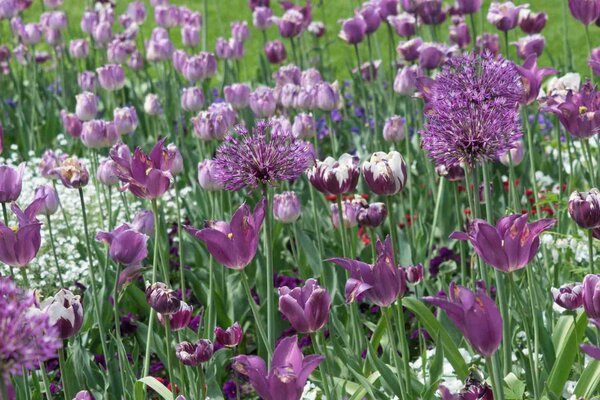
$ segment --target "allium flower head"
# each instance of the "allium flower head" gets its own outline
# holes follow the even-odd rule
[[[215,161],[216,172],[215,177],[227,190],[236,191],[246,187],[252,190],[261,184],[271,184],[280,181],[297,179],[312,164],[313,156],[312,147],[306,142],[294,138],[291,132],[284,132],[278,131],[276,135],[270,132],[271,125],[269,121],[261,120],[256,123],[251,133],[244,127],[239,125],[235,128],[235,132],[227,136],[224,142],[217,150]]]
[[[0,338],[0,379],[6,378],[8,374],[21,374],[22,368],[31,369],[39,367],[39,363],[56,356],[56,352],[61,346],[62,341],[58,336],[58,329],[51,326],[47,314],[35,309],[35,299],[32,293],[21,290],[13,283],[12,279],[0,277]]]
[[[445,65],[442,71],[433,82],[427,97],[427,121],[423,133],[423,146],[433,161],[438,165],[453,165],[463,163],[473,166],[487,160],[493,160],[513,147],[522,136],[518,112],[518,103],[521,98],[523,91],[520,77],[512,63],[501,58],[495,58],[486,51],[483,55],[467,54],[450,59]]]

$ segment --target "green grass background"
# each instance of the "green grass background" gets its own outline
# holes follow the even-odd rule
[[[207,0],[208,16],[204,16],[205,26],[208,30],[208,48],[213,51],[216,37],[221,36],[230,37],[229,25],[232,21],[247,20],[251,29],[250,37],[246,45],[246,56],[241,65],[243,78],[252,79],[257,72],[259,56],[262,52],[263,42],[261,33],[252,27],[250,10],[246,0]],[[340,26],[338,21],[352,15],[353,10],[363,2],[355,0],[313,0],[313,19],[325,22],[328,30],[324,41],[327,45],[327,53],[330,65],[334,70],[335,77],[340,79],[349,77],[348,66],[355,66],[354,50],[337,37]],[[563,6],[568,0],[533,0],[528,2],[516,1],[517,5],[528,3],[533,11],[545,11],[548,15],[548,22],[543,32],[546,39],[546,49],[539,63],[544,66],[553,65],[563,70],[564,50]],[[588,51],[584,27],[567,12],[569,46],[573,55],[573,61],[575,69],[585,75],[590,75],[586,63]],[[83,36],[78,23],[84,10],[84,0],[66,0],[62,9],[66,10],[71,24],[71,34]],[[380,29],[377,33],[375,54],[386,60],[388,38],[386,29]],[[192,9],[202,11],[204,0],[171,0],[173,4],[184,5]],[[39,0],[23,15],[26,21],[36,20],[41,12],[41,0]],[[153,25],[153,13],[148,1],[146,1],[149,16],[143,26],[144,37],[148,37]],[[594,48],[600,46],[600,28],[592,24],[590,31]],[[122,13],[126,8],[128,0],[117,0],[117,13]],[[177,46],[181,45],[179,29],[173,29],[172,38]],[[517,29],[510,32],[510,41],[515,40],[524,34]],[[269,40],[280,37],[273,26],[267,33]],[[276,0],[271,0],[275,14],[281,15],[282,11]],[[484,20],[491,0],[485,0],[482,10]],[[496,29],[485,21],[484,29],[489,32],[499,33]],[[288,51],[288,59],[292,59],[288,41],[284,40]],[[367,54],[365,44],[361,48],[364,60]],[[441,29],[445,38],[448,23]],[[429,40],[429,32],[424,32],[424,39]],[[395,37],[396,44],[401,38]],[[510,53],[515,57],[514,48]]]

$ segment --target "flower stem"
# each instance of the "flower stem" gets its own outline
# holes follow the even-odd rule
[[[342,248],[342,256],[347,258],[347,252],[346,243],[347,241],[343,215],[344,215],[343,205],[342,200],[342,193],[336,196],[338,216],[338,228],[340,232]]]
[[[394,256],[394,259],[397,259],[396,249],[397,249],[399,245],[398,240],[398,234],[397,230],[398,228],[398,224],[395,211],[394,204],[391,199],[391,196],[386,196],[386,205],[388,209],[389,220],[390,228],[390,232],[392,239],[392,252]]]
[[[382,309],[382,315],[385,321],[387,330],[388,337],[392,350],[392,357],[394,361],[397,376],[401,376],[404,371],[400,357],[398,353],[399,347],[395,337],[397,333],[394,329],[390,318],[388,313],[393,313],[393,309],[390,307]],[[406,395],[406,390],[405,385],[409,382],[402,379],[399,379],[401,394],[400,392],[400,396],[403,400]],[[373,356],[377,356],[375,353]]]
[[[454,183],[453,187],[455,210],[457,221],[457,230],[461,232],[464,228],[463,223],[463,213],[462,215],[459,199],[459,194],[458,185]],[[466,256],[463,241],[458,241],[460,252],[460,262],[461,280],[461,284],[465,287],[467,283],[467,279]]]
[[[62,381],[65,400],[69,400],[73,397],[70,389],[70,385],[66,377],[65,372],[67,369],[66,361],[64,352],[66,348],[64,347],[58,350],[59,360],[59,367],[61,375],[61,381]]]
[[[412,386],[411,381],[412,381],[409,364],[410,353],[407,340],[406,339],[405,323],[404,314],[402,303],[402,297],[396,303],[396,309],[394,314],[393,312],[393,317],[397,325],[400,341],[399,345],[402,353],[402,358],[406,382],[406,387],[408,397],[412,396]]]
[[[2,202],[2,207],[4,222],[5,225],[8,226],[8,216],[7,212],[6,203],[4,202]],[[14,276],[14,271],[12,267],[13,266],[9,266],[10,274],[13,279],[14,279],[15,275]]]
[[[268,344],[267,337],[263,324],[262,320],[253,297],[252,296],[247,276],[244,269],[240,271],[242,284],[246,293],[251,310],[253,314],[257,329],[261,340],[267,351],[269,360],[271,359],[271,348]]]
[[[171,339],[170,318],[169,314],[164,316],[165,325],[165,329],[166,341],[165,345],[166,349],[167,367],[169,379],[171,386],[172,399],[175,400],[176,390],[176,385],[174,377],[174,374],[172,366],[172,360],[171,345],[172,341]]]
[[[92,298],[94,313],[100,336],[100,341],[103,353],[107,360],[106,367],[109,378],[111,375],[109,365],[109,354],[106,347],[105,334],[103,323],[101,316],[97,298],[95,270],[93,264],[88,224],[84,197],[82,188],[78,188],[81,206],[84,226],[84,230],[89,270],[89,277],[92,290]]]
[[[55,241],[54,240],[52,228],[50,215],[46,215],[51,246],[54,260],[61,287],[66,288],[66,286],[61,273],[58,259],[56,251]]]
[[[272,206],[267,185],[263,183],[263,195],[266,200],[264,234],[264,248],[266,260],[266,284],[267,306],[267,348],[270,349],[274,347],[274,335],[275,323],[273,287],[273,260],[272,237],[271,224],[272,226]],[[269,358],[269,366],[270,364],[270,356]]]
[[[311,335],[311,339],[314,346],[317,352],[325,357],[325,368],[322,363],[319,367],[320,371],[320,375],[323,386],[323,390],[327,399],[332,399],[334,398],[331,393],[328,380],[329,378],[333,379],[329,363],[327,361],[328,357],[326,345],[324,350],[320,343],[319,338],[319,333],[314,331]]]
[[[495,400],[496,399],[503,399],[504,397],[503,393],[502,380],[499,374],[499,369],[497,363],[497,359],[496,355],[491,357],[486,357],[486,366],[489,375],[492,382],[492,387]]]
[[[205,376],[202,363],[198,367],[199,374],[200,394],[200,399],[203,400],[205,399],[205,392],[204,388],[205,384]]]
[[[444,190],[444,186],[445,180],[443,177],[439,177],[439,182],[435,205],[433,218],[433,222],[429,238],[427,245],[428,246],[426,250],[428,252],[432,251],[433,242],[438,221],[440,208],[441,204],[442,195]]]
[[[182,299],[185,303],[186,299],[186,292],[185,279],[184,268],[183,245],[182,229],[181,216],[181,210],[179,196],[179,191],[176,179],[173,184],[175,188],[176,212],[177,212],[178,242],[179,265],[180,281],[180,287],[182,295]],[[209,283],[212,284],[212,282]]]
[[[588,236],[588,241],[589,261],[588,259],[590,273],[593,274],[595,273],[594,263],[593,259],[594,257],[593,240],[593,236],[592,231],[593,230],[589,229],[587,230]]]
[[[51,400],[53,397],[50,388],[50,384],[46,367],[45,363],[40,363],[40,366],[39,366],[41,373],[45,392],[48,400]]]
[[[591,42],[589,29],[589,25],[585,24],[585,31],[587,44],[588,48],[589,56],[591,56],[593,48]],[[589,66],[590,75],[590,79],[593,85],[595,79],[593,70],[591,66]]]
[[[120,270],[120,263],[116,263],[115,280],[113,288],[113,309],[115,328],[115,336],[118,342],[119,350],[122,346],[122,341],[120,329],[119,306],[119,299],[118,286]],[[125,388],[124,368],[122,364],[124,361],[122,356],[121,351],[118,352],[119,370],[122,388]],[[107,255],[107,261],[108,259],[108,253]]]

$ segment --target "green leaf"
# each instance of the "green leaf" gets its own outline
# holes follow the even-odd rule
[[[173,395],[172,396],[172,392],[159,381],[153,377],[148,376],[141,378],[137,381],[136,385],[141,382],[151,388],[157,393],[165,400],[171,400]]]
[[[572,370],[572,366],[579,351],[578,346],[583,337],[587,323],[586,314],[582,312],[577,316],[575,325],[573,316],[567,315],[561,317],[558,321],[554,330],[553,338],[556,354],[556,359],[548,378],[547,383],[548,389],[553,393],[557,395],[561,393],[567,380]]]
[[[298,236],[298,240],[302,249],[302,254],[306,256],[308,264],[309,264],[315,276],[320,276],[322,273],[320,255],[316,247],[311,239],[306,234],[302,229],[297,229]]]
[[[377,355],[377,353],[373,347],[370,342],[367,342],[368,348],[368,352],[367,356],[371,364],[373,364],[380,373],[383,380],[392,390],[394,394],[400,396],[402,392],[399,382],[400,378],[400,371],[393,372],[391,367],[384,363]]]
[[[443,351],[446,358],[450,363],[454,369],[459,379],[464,380],[469,372],[466,364],[456,345],[431,312],[422,302],[414,298],[404,298],[402,304],[414,314],[422,323],[432,337],[437,338],[436,344],[443,347]]]
[[[511,372],[504,379],[505,385],[504,390],[505,400],[522,400],[525,392],[526,387],[525,383],[521,381]]]
[[[582,373],[578,382],[575,388],[575,393],[578,397],[589,398],[596,393],[595,390],[600,382],[600,361],[594,360],[590,362]]]

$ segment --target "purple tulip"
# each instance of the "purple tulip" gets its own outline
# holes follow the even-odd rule
[[[192,118],[192,122],[194,126],[194,132],[201,140],[211,140],[216,139],[221,140],[225,137],[229,130],[235,123],[237,118],[236,113],[232,106],[229,103],[223,102],[221,103],[214,103],[209,106],[208,111],[200,112],[197,116]]]
[[[538,97],[543,79],[548,76],[556,74],[558,71],[552,68],[538,68],[537,63],[537,57],[533,54],[528,56],[522,66],[517,65],[515,66],[521,77],[522,84],[524,91],[521,103],[527,105],[532,104]]]
[[[63,109],[60,114],[63,125],[63,127],[67,133],[71,136],[78,139],[81,135],[82,129],[82,123],[80,119],[74,114],[68,113]]]
[[[35,189],[35,195],[34,199],[43,199],[43,203],[39,209],[38,214],[43,214],[48,216],[52,215],[56,213],[58,209],[60,204],[58,194],[54,188],[50,185],[45,184],[40,186]]]
[[[523,161],[525,153],[525,149],[523,140],[519,140],[516,144],[514,148],[512,148],[505,153],[500,155],[499,160],[503,165],[508,166],[512,165],[517,166]]]
[[[600,0],[568,0],[569,9],[573,17],[584,24],[588,25],[596,21],[600,16]]]
[[[588,64],[592,71],[595,75],[600,76],[600,47],[597,47],[592,50],[588,60]]]
[[[362,16],[358,15],[345,20],[342,24],[342,28],[338,36],[343,40],[348,43],[354,45],[362,42],[366,34],[367,28],[367,24]]]
[[[243,269],[254,259],[258,246],[260,231],[264,217],[266,202],[264,198],[255,208],[252,214],[249,206],[245,204],[241,205],[234,214],[230,222],[219,221],[206,228],[199,230],[190,226],[185,226],[186,231],[205,243],[210,254],[220,263],[226,267],[233,269]]]
[[[397,116],[393,116],[386,119],[384,124],[383,133],[383,137],[385,141],[392,142],[399,142],[403,140],[405,136],[404,118]]]
[[[188,342],[182,342],[176,345],[176,356],[180,361],[183,364],[187,366],[196,367],[202,363],[209,361],[212,358],[214,350],[213,344],[208,339],[201,339],[195,344]]]
[[[424,43],[418,48],[419,54],[419,63],[422,68],[431,70],[439,67],[445,62],[448,49],[445,45],[438,43]]]
[[[446,12],[442,9],[442,0],[421,0],[416,2],[416,15],[418,15],[423,24],[428,25],[437,25],[441,24],[445,21],[446,17]]]
[[[377,202],[379,203],[370,203],[366,208],[361,207],[360,211],[358,212],[357,219],[359,226],[364,226],[374,228],[380,226],[385,220],[388,214],[386,204]]]
[[[20,196],[22,188],[22,180],[25,168],[25,163],[21,163],[17,169],[4,165],[0,167],[0,203],[7,203],[16,201]]]
[[[75,113],[80,120],[85,121],[89,121],[95,118],[97,111],[97,99],[95,94],[90,92],[83,92],[83,93],[76,95],[76,109]]]
[[[86,390],[82,390],[78,392],[73,399],[74,400],[95,400],[94,396],[88,391]]]
[[[80,296],[77,296],[67,289],[61,289],[56,295],[45,300],[40,305],[40,309],[47,314],[50,325],[56,327],[59,333],[59,337],[64,340],[72,337],[80,331],[84,318],[83,311],[83,306],[80,300]]]
[[[422,71],[416,64],[411,66],[405,66],[397,71],[397,74],[394,81],[393,88],[394,92],[406,96],[412,96],[417,88],[417,84],[418,78],[422,76]]]
[[[308,279],[303,288],[297,287],[291,289],[286,286],[279,288],[279,310],[288,320],[293,328],[298,332],[303,333],[313,333],[319,331],[328,321],[331,305],[331,298],[326,289],[320,287],[315,279]]]
[[[387,21],[397,34],[402,37],[409,37],[415,34],[416,30],[416,18],[412,15],[407,13],[403,13],[399,15],[394,15],[387,17]]]
[[[139,123],[137,113],[135,107],[131,106],[129,107],[115,108],[113,111],[113,120],[116,131],[120,135],[133,133],[137,127]]]
[[[69,157],[61,161],[51,172],[52,174],[56,174],[66,188],[71,188],[78,189],[87,185],[89,181],[89,172],[83,163],[75,157]]]
[[[109,246],[109,255],[112,260],[125,266],[138,265],[147,257],[147,244],[148,236],[137,231],[127,224],[123,224],[111,232],[99,231],[96,236],[96,240],[106,242]]]
[[[482,4],[482,0],[457,0],[457,4],[459,9],[462,14],[473,14],[478,12],[481,8]]]
[[[215,327],[214,331],[216,343],[220,344],[224,347],[231,348],[236,347],[241,341],[243,337],[243,332],[241,327],[239,323],[235,322],[233,325],[225,329],[219,327]]]
[[[381,17],[378,12],[378,9],[374,3],[370,2],[365,2],[357,11],[356,9],[356,14],[362,17],[366,25],[365,34],[371,34],[377,31],[381,23]]]
[[[279,40],[273,40],[275,41],[270,41],[266,43],[264,49],[266,56],[268,60],[271,64],[279,64],[286,60],[287,56],[286,50],[284,44]]]
[[[110,149],[110,156],[117,165],[116,173],[120,180],[125,184],[123,189],[128,189],[131,193],[140,198],[149,199],[155,199],[163,195],[169,188],[172,175],[170,171],[174,156],[169,154],[163,146],[165,139],[158,141],[148,156],[139,147],[134,151],[133,158],[129,148],[125,145],[117,145]]]
[[[327,260],[341,266],[350,272],[350,277],[346,283],[345,290],[346,303],[351,303],[359,296],[364,294],[369,301],[381,307],[387,307],[391,305],[399,298],[404,296],[407,290],[406,283],[406,276],[404,268],[398,267],[395,263],[391,240],[388,235],[383,243],[378,239],[376,244],[377,254],[376,264],[370,265],[361,261],[342,258],[334,258]]]
[[[77,81],[80,88],[85,91],[92,91],[92,92],[96,89],[98,82],[96,75],[93,71],[84,71],[78,74]]]
[[[125,83],[125,75],[123,69],[120,65],[113,64],[109,64],[102,67],[96,69],[97,74],[99,82],[102,88],[109,91],[113,91],[118,90],[123,88]]]
[[[247,107],[249,103],[249,99],[251,90],[249,86],[245,84],[239,83],[233,83],[235,84],[225,86],[223,89],[225,100],[232,105],[233,108],[237,109],[241,109]]]
[[[579,138],[589,138],[597,134],[600,129],[600,93],[592,83],[588,80],[578,92],[568,91],[566,97],[563,102],[550,102],[540,110],[544,112],[550,112],[556,114],[563,127],[573,136]]]
[[[423,280],[423,266],[422,264],[418,264],[414,266],[410,266],[406,268],[406,277],[408,282],[412,284],[416,284]]]
[[[491,386],[486,383],[484,378],[480,371],[475,368],[472,368],[465,382],[465,386],[456,394],[452,394],[449,389],[443,385],[439,385],[438,391],[442,400],[494,400],[494,394]]]
[[[354,191],[357,185],[360,174],[360,170],[358,167],[359,161],[358,157],[345,153],[337,160],[329,156],[323,161],[316,160],[315,165],[307,172],[307,176],[312,185],[319,191],[326,194],[335,194],[337,195]]]
[[[566,284],[557,289],[558,288],[552,288],[551,291],[554,301],[556,304],[568,310],[574,310],[581,307],[583,304],[583,286],[580,284]]]
[[[86,58],[89,54],[89,42],[85,39],[75,39],[70,41],[69,46],[69,54],[72,58],[77,59],[81,59]]]
[[[174,291],[165,284],[160,282],[157,282],[146,287],[145,292],[147,302],[156,312],[165,315],[170,315],[176,313],[180,308],[181,302],[176,296]]]
[[[483,53],[484,51],[488,51],[495,56],[499,55],[500,49],[499,37],[497,34],[483,33],[482,35],[477,37],[476,44],[476,52]]]
[[[199,162],[198,167],[198,181],[201,187],[206,190],[210,191],[214,191],[223,189],[223,186],[221,182],[215,178],[215,171],[214,160],[208,159],[203,161]]]
[[[95,43],[98,47],[103,47],[107,45],[112,39],[114,35],[113,34],[112,23],[107,21],[100,21],[93,29],[92,33],[92,37]]]
[[[583,352],[592,358],[596,360],[600,360],[600,347],[595,346],[590,344],[581,344],[580,347],[581,351]]]
[[[151,211],[142,209],[135,214],[133,219],[130,225],[134,229],[139,232],[148,236],[154,236],[154,216]]]
[[[540,244],[539,237],[541,233],[549,229],[556,223],[556,219],[542,219],[530,224],[527,223],[528,214],[515,214],[502,217],[497,221],[496,228],[484,220],[476,219],[471,222],[467,232],[454,232],[449,237],[453,239],[470,241],[476,253],[482,258],[484,262],[503,272],[511,272],[525,267],[537,253]]]
[[[257,118],[267,118],[273,116],[276,108],[276,103],[272,89],[268,87],[264,86],[260,86],[252,92],[249,96],[249,105],[253,112]]]
[[[161,27],[169,29],[174,27],[178,25],[181,21],[181,15],[179,7],[175,5],[160,5],[154,8],[154,15],[156,23]]]
[[[315,87],[315,92],[316,96],[314,100],[316,108],[323,111],[332,111],[338,107],[340,103],[340,98],[339,87],[337,86],[337,82],[331,84],[327,82],[319,82]]]
[[[503,322],[499,311],[493,300],[486,294],[485,289],[480,288],[474,293],[468,289],[452,282],[448,290],[449,298],[439,297],[424,297],[425,301],[445,310],[448,317],[461,332],[471,345],[478,353],[487,358],[491,357],[499,347],[502,340],[502,328]]]
[[[292,400],[300,400],[308,377],[325,358],[320,355],[310,355],[305,357],[298,346],[297,336],[290,336],[280,341],[273,353],[271,367],[271,371],[267,371],[266,365],[263,359],[257,356],[240,355],[235,357],[233,361],[233,369],[242,375],[247,376],[252,386],[260,397],[265,400],[277,400],[281,399]]]
[[[490,4],[487,16],[487,20],[498,29],[505,32],[513,29],[518,25],[520,11],[527,6],[517,6],[509,0],[503,3],[499,3],[495,1]]]
[[[66,159],[68,155],[64,154],[58,155],[54,151],[50,150],[46,150],[43,154],[40,162],[38,167],[40,175],[45,178],[50,180],[59,178],[55,171],[56,167]]]
[[[296,138],[301,139],[306,139],[314,137],[316,134],[316,122],[311,114],[303,113],[299,113],[294,117],[294,122],[292,126],[292,133]]]
[[[547,15],[543,12],[536,13],[528,9],[524,9],[520,11],[519,20],[519,25],[522,31],[527,34],[537,34],[541,32],[545,26],[547,21]]]
[[[574,192],[570,195],[568,203],[568,210],[571,217],[579,226],[585,229],[592,229],[600,226],[600,190],[593,188],[587,192]]]
[[[357,226],[359,222],[358,219],[364,209],[365,205],[365,200],[358,196],[355,196],[355,199],[342,201],[342,208],[343,210],[342,215],[343,225],[345,228],[349,228]],[[334,229],[339,229],[340,225],[339,220],[339,213],[337,204],[330,204],[331,218]]]
[[[198,27],[189,25],[184,25],[181,30],[182,43],[184,47],[194,48],[198,46],[200,42],[200,30]]]
[[[390,16],[394,16],[398,14],[398,7],[399,3],[398,0],[379,0],[375,2],[377,4],[378,12],[383,22]]]
[[[43,198],[35,199],[23,212],[16,203],[12,203],[11,209],[17,218],[18,222],[18,226],[13,229],[0,222],[0,261],[12,267],[26,267],[36,256],[41,244],[41,223],[37,220],[36,215],[45,202]]]
[[[526,60],[529,56],[534,55],[539,58],[544,49],[545,45],[545,38],[541,35],[535,34],[520,38],[517,42],[513,42],[517,50],[517,55],[522,59]]]
[[[202,89],[196,86],[191,86],[193,87],[184,88],[182,92],[181,99],[181,106],[185,111],[192,112],[196,112],[201,110],[204,103],[204,95]]]
[[[127,15],[131,17],[133,21],[139,24],[145,21],[147,15],[145,6],[142,1],[133,1],[127,5],[127,9],[126,11]]]
[[[584,309],[588,319],[595,320],[600,320],[600,275],[589,274],[584,277],[583,284],[583,303]]]
[[[293,38],[297,36],[303,32],[305,26],[304,23],[304,18],[303,14],[299,11],[295,9],[291,8],[291,9],[286,10],[282,17],[275,19],[275,21],[278,27],[280,35],[285,38]]]
[[[164,325],[167,319],[169,322],[169,329],[172,331],[179,331],[185,329],[190,323],[192,317],[193,307],[182,301],[178,310],[171,314],[165,314],[165,315],[158,313],[157,317],[160,323]]]
[[[310,33],[316,38],[320,38],[324,36],[326,32],[326,28],[324,23],[319,21],[313,21],[308,25],[307,30]]]
[[[86,147],[94,149],[110,147],[117,143],[120,136],[116,129],[115,125],[112,121],[94,120],[83,122],[82,126],[81,141]]]
[[[273,13],[270,7],[256,7],[253,11],[253,23],[254,27],[260,30],[266,30],[272,25],[273,21]]]
[[[107,186],[113,186],[119,183],[119,179],[116,173],[116,163],[111,159],[103,159],[100,163],[97,169],[96,176],[99,182]]]
[[[471,42],[471,39],[468,27],[463,18],[453,19],[454,23],[449,27],[449,41],[457,46],[462,49],[468,47]]]
[[[285,224],[293,223],[299,218],[301,211],[301,203],[296,193],[292,191],[288,191],[280,194],[276,194],[273,199],[273,212],[275,220],[279,221]]]
[[[381,195],[393,195],[402,191],[405,186],[408,175],[405,161],[399,152],[395,151],[387,153],[381,152],[376,152],[371,156],[370,160],[364,162],[362,168],[363,176],[368,187],[375,193]]]
[[[420,53],[420,49],[423,44],[423,40],[419,37],[401,43],[397,46],[396,50],[402,59],[406,61],[414,61],[418,59]],[[411,68],[406,66],[403,68]]]

